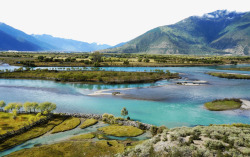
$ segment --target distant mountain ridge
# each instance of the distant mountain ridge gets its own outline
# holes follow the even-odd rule
[[[66,39],[62,38],[54,37],[50,35],[42,34],[44,35],[33,35],[35,34],[31,35],[38,40],[45,43],[49,44],[56,48],[57,51],[82,51],[89,52],[97,50],[105,49],[111,47],[110,45],[104,44],[90,43],[78,41],[70,39]]]
[[[213,12],[209,13],[202,16],[192,16],[172,25],[168,25],[155,28],[128,42],[122,46],[105,50],[102,52],[134,53],[143,53],[166,54],[223,54],[246,55],[250,55],[250,12],[240,13],[234,12],[230,12],[226,10],[220,10]]]
[[[91,43],[83,42],[70,39],[67,39],[54,37],[50,35],[29,35],[21,31],[3,23],[0,23],[0,51],[16,50],[17,51],[72,51],[87,52],[99,50],[104,49],[111,47],[110,45],[103,44]]]

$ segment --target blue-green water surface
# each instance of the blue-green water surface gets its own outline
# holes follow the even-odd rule
[[[73,83],[60,83],[52,81],[38,80],[26,80],[4,79],[0,79],[0,100],[4,100],[8,103],[13,102],[35,101],[39,102],[48,101],[54,102],[58,105],[56,112],[85,113],[95,113],[97,114],[110,113],[120,117],[120,111],[124,106],[128,109],[130,118],[155,125],[165,125],[171,127],[215,124],[234,123],[250,123],[250,112],[241,110],[228,111],[218,112],[206,110],[203,106],[204,103],[215,99],[228,98],[237,98],[250,99],[250,80],[240,80],[220,78],[210,76],[204,73],[211,71],[223,71],[216,69],[220,67],[108,67],[102,69],[117,71],[148,71],[156,69],[169,70],[172,72],[178,72],[182,75],[182,80],[200,80],[207,81],[209,84],[198,86],[186,86],[176,85],[177,80],[163,80],[155,83],[139,84],[107,85],[96,85]],[[120,90],[125,96],[119,96],[105,95],[99,96],[91,96],[87,95],[99,90],[108,89],[122,89],[129,88],[128,90]],[[250,72],[242,71],[232,71],[226,70],[222,72],[250,74]],[[4,69],[9,68],[5,64]],[[240,66],[250,66],[250,65],[237,65]],[[219,66],[222,67],[232,67],[230,66]]]

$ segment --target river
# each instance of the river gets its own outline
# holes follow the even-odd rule
[[[156,69],[169,70],[172,72],[179,72],[182,77],[180,80],[163,80],[155,83],[137,84],[107,85],[96,85],[73,83],[60,83],[52,81],[39,80],[9,79],[0,79],[0,100],[5,100],[7,103],[14,102],[36,101],[37,102],[50,101],[57,104],[57,108],[56,112],[85,113],[93,113],[97,114],[110,113],[120,117],[120,112],[123,107],[127,107],[130,118],[146,123],[157,125],[165,125],[170,128],[174,127],[185,126],[233,123],[250,123],[250,110],[239,110],[215,112],[206,110],[203,106],[204,102],[225,98],[241,98],[250,100],[250,80],[242,80],[219,78],[204,74],[210,71],[223,71],[217,68],[228,67],[250,66],[250,65],[242,65],[232,66],[226,65],[224,66],[194,67],[107,67],[101,69],[113,71],[148,71]],[[114,89],[114,91],[119,91],[125,95],[121,96],[104,95],[96,96],[90,96],[89,94],[106,89]],[[198,80],[207,81],[208,84],[197,86],[189,86],[177,85],[176,82],[181,81],[189,81]],[[18,67],[6,65],[1,65],[0,70],[7,69],[13,69]],[[224,72],[239,73],[250,74],[250,72],[225,70]]]

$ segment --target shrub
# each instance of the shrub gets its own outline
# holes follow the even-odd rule
[[[205,145],[208,149],[213,150],[221,150],[225,149],[225,147],[221,141],[215,141],[209,140],[205,142]]]
[[[157,134],[163,133],[163,130],[168,129],[166,126],[163,125],[159,127],[157,131]]]
[[[166,135],[165,133],[162,137],[164,142],[167,141],[168,141],[167,133]]]
[[[150,131],[153,136],[157,134],[157,130],[158,130],[157,126],[151,126],[150,129]]]

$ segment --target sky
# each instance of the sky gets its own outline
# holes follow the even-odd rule
[[[0,21],[15,28],[23,31],[28,34],[47,34],[59,37],[77,40],[91,43],[95,42],[103,44],[115,45],[119,43],[128,41],[158,26],[173,24],[190,16],[200,16],[204,14],[218,10],[226,9],[230,11],[235,11],[242,12],[249,11],[250,1],[248,0],[164,0],[0,0]]]

